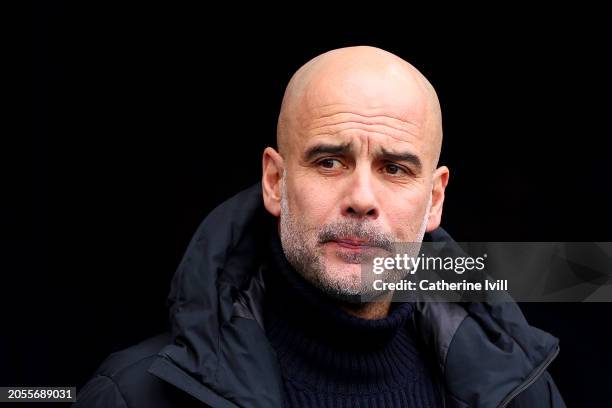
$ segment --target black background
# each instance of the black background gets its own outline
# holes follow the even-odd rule
[[[238,7],[225,15],[204,6],[111,6],[101,3],[85,7],[57,2],[33,3],[31,26],[31,84],[30,137],[14,140],[15,145],[4,153],[8,177],[3,196],[3,298],[0,373],[1,385],[82,385],[106,355],[167,328],[165,302],[170,280],[195,227],[213,207],[260,178],[261,150],[274,143],[275,123],[284,87],[295,69],[317,54],[339,46],[369,44],[394,52],[419,68],[437,88],[443,109],[445,134],[442,162],[452,169],[442,225],[459,241],[612,241],[610,214],[610,34],[607,11],[567,8],[494,10],[478,9],[446,10],[444,21],[440,10],[387,7],[331,13],[328,9],[285,10],[285,16],[258,18],[256,11]],[[529,322],[561,338],[561,353],[550,370],[569,406],[608,406],[612,366],[611,304],[523,304]]]

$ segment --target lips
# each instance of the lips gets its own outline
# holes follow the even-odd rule
[[[368,242],[364,240],[346,238],[344,239],[339,239],[331,241],[335,243],[339,246],[347,249],[360,250],[366,249],[371,247],[372,246],[368,244]]]

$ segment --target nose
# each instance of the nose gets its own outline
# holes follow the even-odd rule
[[[368,169],[355,169],[347,182],[348,182],[347,191],[343,199],[341,210],[343,216],[366,220],[374,220],[378,218],[379,214],[379,210],[373,184],[373,180]]]

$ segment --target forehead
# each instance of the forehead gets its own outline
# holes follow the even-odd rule
[[[297,116],[298,126],[293,133],[293,147],[302,153],[316,143],[350,143],[357,149],[353,152],[362,151],[374,152],[383,147],[395,150],[410,151],[422,157],[422,161],[427,162],[427,158],[433,151],[431,139],[428,135],[424,120],[423,106],[416,99],[404,98],[400,100],[382,97],[376,98],[351,99],[335,91],[309,100],[302,105],[301,113]]]
[[[321,144],[340,146],[350,146],[350,150],[345,148],[344,153],[359,154],[365,154],[379,153],[384,150],[412,152],[416,155],[421,150],[418,144],[419,127],[412,123],[398,118],[387,116],[384,112],[376,113],[373,109],[366,112],[362,109],[356,110],[353,106],[331,105],[322,110],[330,113],[316,116],[303,130],[300,140],[296,147],[299,153],[304,153]]]
[[[429,96],[422,83],[409,74],[392,66],[381,70],[355,69],[339,72],[331,68],[311,78],[295,97],[295,103],[291,112],[292,120],[297,126],[296,132],[300,134],[298,144],[303,144],[307,138],[320,135],[334,135],[352,133],[387,135],[388,142],[415,141],[427,136],[426,127],[430,105]]]

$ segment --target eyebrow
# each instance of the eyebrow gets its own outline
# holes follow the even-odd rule
[[[317,144],[307,149],[304,155],[304,160],[309,161],[322,154],[347,154],[351,152],[353,148],[352,142],[340,144],[329,144],[323,143]],[[416,173],[420,173],[422,169],[422,162],[418,156],[410,152],[400,152],[387,150],[381,147],[377,153],[380,159],[388,161],[409,163],[413,166]]]
[[[419,157],[413,153],[407,152],[399,152],[391,151],[381,148],[379,154],[382,159],[390,161],[399,162],[406,162],[412,164],[415,168],[416,172],[420,172],[422,168],[422,163]]]
[[[352,152],[353,147],[352,143],[348,143],[338,144],[325,144],[323,143],[314,145],[305,151],[304,156],[305,161],[309,161],[319,155],[324,154],[346,154]]]

